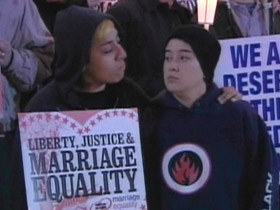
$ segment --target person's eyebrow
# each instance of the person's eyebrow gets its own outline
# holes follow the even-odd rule
[[[114,41],[110,40],[108,41],[107,41],[103,43],[100,45],[101,47],[105,45],[106,45],[110,44]]]
[[[194,53],[190,50],[186,49],[180,49],[179,52],[181,52]],[[171,50],[167,49],[166,48],[165,52],[171,52]]]

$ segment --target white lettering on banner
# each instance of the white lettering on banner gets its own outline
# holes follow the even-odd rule
[[[268,205],[267,208],[261,210],[271,210],[271,205],[272,201],[271,203],[272,197],[272,188],[271,190],[272,184],[272,177],[271,173],[268,173],[268,176],[265,190],[265,194],[264,199],[263,201]]]

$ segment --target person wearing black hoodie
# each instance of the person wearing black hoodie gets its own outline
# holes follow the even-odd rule
[[[55,35],[55,42],[56,60],[54,74],[54,80],[37,94],[26,107],[25,111],[54,111],[75,110],[94,109],[138,107],[143,107],[149,103],[149,99],[139,87],[127,78],[123,78],[126,65],[125,63],[126,53],[120,44],[118,32],[119,27],[111,15],[100,13],[86,8],[75,6],[69,8],[58,13],[54,31]],[[99,37],[100,40],[94,40],[93,36],[100,25],[105,20],[111,20],[111,27],[103,26],[104,37]]]
[[[262,119],[252,107],[247,102],[241,101],[233,102],[229,101],[223,105],[219,104],[216,99],[221,92],[213,82],[214,70],[220,55],[221,48],[218,40],[205,30],[197,26],[187,26],[178,29],[171,35],[166,43],[165,52],[165,58],[163,66],[166,89],[156,97],[155,101],[157,105],[153,113],[155,122],[154,136],[159,153],[159,171],[161,179],[159,183],[160,191],[161,210],[262,210],[266,209],[278,210],[278,186],[279,180],[275,150]]]
[[[123,78],[124,74],[126,53],[120,44],[120,39],[118,33],[119,26],[112,16],[89,9],[76,6],[73,6],[58,13],[54,31],[55,37],[57,59],[55,65],[54,80],[35,95],[28,104],[25,110],[26,112],[49,111],[83,110],[90,109],[123,108],[137,107],[141,109],[148,105],[150,101],[143,91],[129,79]],[[25,188],[21,152],[21,146],[18,132],[15,140],[12,164],[13,162],[13,209],[20,210],[27,209]],[[143,148],[144,154],[147,149]]]

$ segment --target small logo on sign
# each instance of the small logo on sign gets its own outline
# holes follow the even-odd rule
[[[105,198],[101,199],[101,200],[97,202],[92,204],[90,208],[90,210],[105,210],[109,209],[112,205],[112,202],[110,198]]]

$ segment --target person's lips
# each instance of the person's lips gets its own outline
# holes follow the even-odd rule
[[[119,70],[125,70],[126,66],[125,62],[122,62],[118,67]]]
[[[180,78],[173,76],[168,76],[166,80],[167,82],[171,83],[175,82]]]

